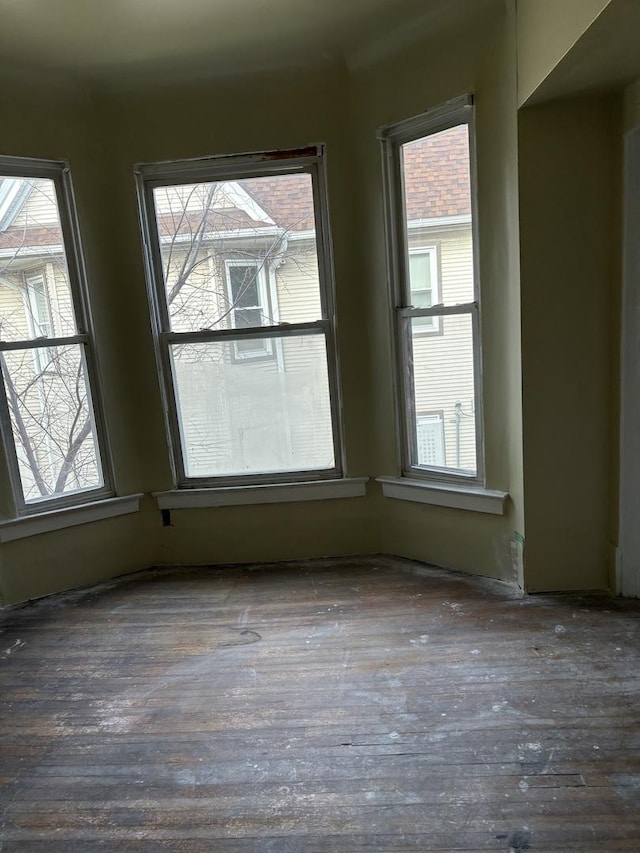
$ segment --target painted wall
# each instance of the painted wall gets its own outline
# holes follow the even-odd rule
[[[351,247],[355,226],[353,208],[354,189],[348,117],[348,83],[344,69],[325,67],[315,70],[268,74],[234,81],[211,81],[152,91],[84,92],[62,87],[57,100],[33,88],[3,91],[0,104],[9,131],[2,136],[2,153],[70,159],[84,241],[103,382],[107,423],[113,443],[117,493],[149,492],[172,487],[150,324],[133,171],[136,162],[186,158],[210,154],[294,147],[321,141],[327,143],[329,192],[333,227],[348,472],[353,475],[369,474],[367,364],[368,341]],[[2,546],[0,569],[4,599],[12,601],[86,583],[158,563],[214,563],[379,551],[380,547],[372,504],[367,498],[173,513],[172,527],[162,527],[156,503],[148,497],[139,514],[25,539]]]
[[[517,12],[518,92],[518,104],[522,106],[612,0],[516,0]]]
[[[640,126],[640,78],[628,84],[624,89],[623,94],[623,132],[628,132]]]
[[[119,311],[104,260],[110,246],[104,239],[106,225],[100,202],[109,181],[100,164],[100,149],[94,136],[95,106],[88,92],[65,79],[33,77],[23,69],[2,70],[3,85],[0,89],[0,111],[4,118],[0,141],[0,153],[10,155],[70,160],[76,197],[82,228],[99,353],[104,395],[113,441],[118,448],[115,458],[119,493],[135,492],[140,482],[137,447],[132,442],[127,427],[128,411],[124,403],[132,397],[126,375],[119,367]],[[153,560],[151,527],[160,525],[147,502],[139,514],[16,541],[0,546],[0,597],[9,602],[37,596],[103,579],[148,566]],[[6,518],[12,511],[10,495],[4,489],[0,497],[1,510]],[[8,481],[2,458],[3,482]]]
[[[526,512],[527,589],[532,590],[606,588],[608,584],[609,549],[611,357],[610,304],[612,284],[612,260],[615,250],[612,218],[616,208],[614,133],[617,114],[609,100],[591,98],[532,107],[519,112],[519,135],[524,441]]]
[[[132,425],[141,443],[146,442],[143,461],[145,490],[170,488],[171,482],[149,324],[133,175],[134,163],[236,152],[293,148],[316,142],[327,143],[327,161],[334,248],[348,470],[353,475],[369,474],[363,380],[367,355],[366,335],[354,286],[357,277],[350,248],[354,222],[352,212],[353,190],[347,115],[348,82],[343,69],[328,67],[304,72],[280,72],[242,79],[205,82],[150,92],[120,92],[102,95],[100,109],[102,133],[107,137],[117,128],[118,143],[105,152],[115,189],[105,201],[122,249],[114,259],[113,279],[121,285],[120,301],[131,306],[130,317],[131,358],[135,357],[140,368],[134,393],[137,403]],[[161,562],[199,563],[254,560],[268,554],[270,559],[335,554],[377,550],[375,530],[366,498],[340,501],[173,512],[173,527],[161,528],[156,559]]]
[[[380,188],[381,160],[375,133],[380,126],[418,114],[449,99],[468,92],[476,93],[480,252],[484,367],[487,486],[510,491],[511,499],[506,516],[499,517],[378,498],[383,550],[447,566],[510,580],[520,580],[512,562],[511,541],[514,530],[523,533],[524,511],[522,493],[519,300],[516,126],[515,21],[513,15],[501,7],[491,17],[472,22],[446,40],[405,46],[402,51],[353,69],[354,136],[358,153],[358,220],[362,226],[357,236],[366,289],[367,323],[377,344],[371,353],[371,431],[374,441],[371,469],[379,474],[397,475],[389,301],[387,291],[383,215]]]
[[[621,266],[622,291],[615,307],[619,322],[620,348],[613,354],[614,360],[618,355],[620,364],[616,387],[616,400],[620,416],[619,423],[613,424],[615,442],[612,448],[612,468],[618,475],[612,482],[612,505],[615,509],[612,520],[612,528],[618,535],[615,539],[615,589],[621,594],[640,597],[640,530],[637,521],[640,510],[640,432],[637,427],[640,420],[640,339],[638,335],[638,324],[640,293],[640,244],[637,238],[640,227],[640,80],[635,80],[625,88],[621,102],[623,141],[620,169],[622,187]]]
[[[487,485],[510,491],[507,515],[500,517],[384,499],[374,483],[365,499],[172,512],[172,525],[163,528],[155,502],[147,495],[138,514],[0,545],[0,595],[12,602],[160,563],[218,563],[385,551],[525,584],[530,589],[606,587],[610,531],[611,357],[617,338],[609,329],[610,296],[618,284],[610,262],[616,251],[610,216],[617,203],[614,177],[616,121],[610,100],[589,98],[517,110],[516,46],[531,48],[553,24],[553,2],[520,1],[518,34],[514,3],[483,4],[483,15],[434,42],[425,37],[347,69],[337,65],[145,89],[85,90],[2,73],[0,153],[70,159],[81,220],[118,494],[169,489],[171,478],[149,317],[133,177],[134,163],[326,142],[336,277],[348,474],[397,474],[391,350],[377,127],[418,114],[466,91],[476,93]],[[526,579],[512,560],[513,531],[526,535]],[[555,59],[544,51],[525,79],[535,81]],[[590,22],[566,14],[565,40]],[[584,0],[588,20],[603,4]],[[6,493],[0,495],[0,510],[10,511]],[[531,21],[523,34],[523,8]]]

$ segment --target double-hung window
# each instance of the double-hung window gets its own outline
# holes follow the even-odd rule
[[[97,387],[92,336],[88,311],[79,238],[68,166],[63,162],[1,157],[0,162],[0,366],[3,380],[0,384],[0,427],[18,516],[90,501],[112,493],[102,422],[95,393]]]
[[[478,279],[475,251],[473,106],[471,96],[456,99],[423,115],[380,130],[383,153],[388,251],[397,369],[397,390],[402,467],[404,476],[483,484],[482,424]]]
[[[176,484],[184,488],[334,479],[342,474],[333,299],[322,146],[304,150],[143,165],[136,170],[156,335]]]

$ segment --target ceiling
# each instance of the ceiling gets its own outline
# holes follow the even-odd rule
[[[464,15],[487,6],[491,0],[171,0],[0,0],[0,63],[54,69],[89,78],[191,65],[212,73],[225,70],[234,72],[347,57],[399,32],[415,27],[435,34]]]

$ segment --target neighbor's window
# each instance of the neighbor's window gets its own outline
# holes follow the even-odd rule
[[[319,477],[334,477],[341,473],[332,297],[321,148],[300,151],[147,165],[138,168],[139,193],[154,305],[157,336],[178,485],[193,486],[229,482],[282,482]]]
[[[269,314],[266,279],[264,264],[259,261],[248,262],[243,259],[226,260],[226,274],[228,289],[227,298],[231,309],[230,320],[233,328],[241,329],[264,325],[263,321]],[[235,347],[236,357],[245,358],[268,356],[273,350],[270,341],[263,342],[257,339],[236,341]],[[262,346],[266,343],[267,347]]]
[[[410,247],[408,258],[408,266],[411,303],[414,308],[432,308],[439,300],[438,293],[437,268],[436,251],[434,247],[430,248]],[[434,316],[419,317],[418,327],[422,332],[437,331],[439,327],[438,318]]]
[[[404,474],[479,481],[483,479],[478,288],[475,258],[473,171],[473,110],[471,98],[465,96],[418,117],[383,129],[380,134],[383,146],[390,273],[392,288],[402,432],[402,463]],[[438,415],[420,414],[438,411]]]
[[[82,267],[68,169],[65,163],[0,157],[0,365],[2,376],[0,395],[0,423],[18,514],[86,501],[110,492],[101,452],[101,431],[90,389],[95,386],[92,346],[81,273]]]

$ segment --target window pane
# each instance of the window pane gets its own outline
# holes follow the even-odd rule
[[[0,176],[0,339],[7,341],[28,340],[43,336],[67,336],[77,333],[69,284],[69,278],[54,182],[50,179],[38,178],[25,179]]]
[[[86,373],[80,345],[5,351],[0,358],[23,491],[27,503],[88,489],[100,488],[103,484],[94,431],[91,402],[88,396]]]
[[[230,266],[229,271],[229,276],[231,287],[231,299],[236,310],[239,308],[249,308],[260,305],[260,299],[258,278],[259,274],[259,267],[255,266],[251,267],[243,266]]]
[[[417,424],[416,434],[417,458],[411,462],[417,465],[436,465],[476,474],[476,439],[472,325],[471,315],[464,314],[439,317],[441,334],[425,336],[417,318],[406,322],[410,330],[408,343],[410,379],[409,385],[412,392]],[[442,449],[435,448],[436,430],[420,413],[439,410],[442,423]]]
[[[431,292],[431,262],[429,254],[412,254],[409,258],[410,287],[412,295],[417,293],[426,291]],[[414,306],[418,307],[414,301]]]
[[[260,309],[260,325],[313,321],[322,318],[321,309],[312,184],[310,174],[291,174],[154,188],[154,201],[165,288],[172,330],[182,332],[204,329],[234,328],[237,317],[236,308],[255,307]]]
[[[468,125],[463,124],[403,145],[401,151],[403,168],[405,205],[404,214],[409,252],[423,246],[437,244],[439,255],[439,273],[441,281],[419,284],[426,277],[427,255],[409,255],[410,290],[430,286],[438,291],[437,301],[450,305],[470,302],[474,300],[469,151]],[[416,304],[407,292],[407,304]]]
[[[224,476],[331,469],[335,466],[325,339],[322,334],[246,340],[174,345],[172,349],[179,416],[186,473],[190,477]],[[267,359],[243,358],[242,348],[250,346],[270,355]]]
[[[235,319],[234,328],[248,328],[262,325],[260,324],[261,313],[259,309],[237,309],[235,312]]]

